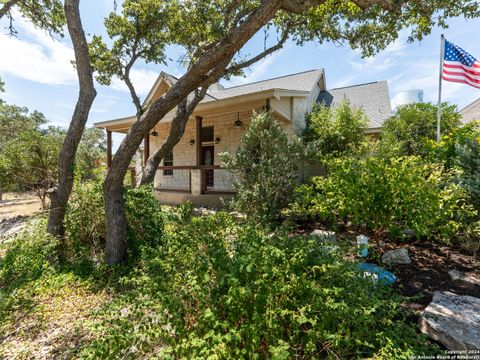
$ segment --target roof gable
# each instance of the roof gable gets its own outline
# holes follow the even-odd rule
[[[332,89],[320,92],[317,102],[329,106],[334,106],[345,100],[349,100],[351,107],[363,109],[369,120],[368,128],[380,128],[385,120],[391,115],[391,106],[388,85],[387,81],[381,81],[340,88]]]

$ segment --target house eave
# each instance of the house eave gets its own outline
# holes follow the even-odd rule
[[[303,91],[283,89],[267,89],[259,92],[244,94],[227,98],[202,102],[195,109],[194,115],[199,115],[212,113],[217,109],[239,106],[249,102],[254,103],[263,100],[274,98],[279,99],[283,97],[308,97],[310,93],[307,91]],[[127,132],[129,127],[137,120],[135,116],[121,118],[94,123],[95,128],[102,128],[113,131],[120,132]],[[162,122],[168,122],[172,120],[171,118],[167,118],[163,117]]]

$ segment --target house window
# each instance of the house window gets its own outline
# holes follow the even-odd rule
[[[171,151],[165,156],[164,161],[164,166],[173,166],[173,151]],[[163,171],[163,175],[166,176],[172,176],[173,174],[173,170],[171,169],[164,169]]]
[[[213,142],[214,140],[214,127],[212,126],[208,126],[206,127],[202,127],[201,132],[201,141],[202,143],[207,142]]]

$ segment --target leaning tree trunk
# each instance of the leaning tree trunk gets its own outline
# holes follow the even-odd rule
[[[64,8],[66,17],[68,30],[74,47],[77,74],[79,79],[79,94],[77,102],[67,134],[60,153],[58,168],[58,183],[57,187],[51,195],[51,201],[50,212],[48,222],[48,233],[61,238],[64,234],[64,221],[66,206],[73,187],[74,175],[74,165],[77,149],[81,139],[96,92],[93,81],[93,71],[89,56],[87,43],[81,20],[79,8],[79,0],[65,0]]]
[[[182,138],[185,131],[186,124],[190,116],[198,104],[205,96],[208,88],[212,82],[212,78],[219,75],[214,72],[209,80],[203,84],[202,89],[196,93],[193,99],[189,103],[186,97],[179,105],[175,116],[171,122],[171,126],[169,134],[166,140],[149,158],[142,173],[142,176],[139,185],[151,184],[154,180],[158,166],[162,160]]]
[[[235,54],[255,33],[270,21],[283,5],[283,0],[263,0],[260,5],[252,14],[221,41],[206,52],[192,66],[187,73],[180,78],[164,96],[154,102],[132,127],[117,151],[107,174],[104,184],[104,194],[106,217],[106,264],[114,264],[123,262],[126,254],[126,228],[127,224],[123,196],[123,181],[135,152],[145,137],[158,121],[209,78],[213,69],[217,69],[219,63],[225,62],[229,63]]]

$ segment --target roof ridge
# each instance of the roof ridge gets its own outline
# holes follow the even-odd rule
[[[381,80],[379,81],[375,81],[364,83],[352,85],[335,88],[327,89],[323,91],[329,91],[342,89],[355,87],[359,86],[363,86],[367,85],[380,83],[387,82],[387,80]]]
[[[292,76],[298,75],[310,72],[319,71],[323,71],[323,69],[321,68],[315,68],[317,69],[313,69],[296,73],[284,75],[276,77],[263,80],[253,81],[255,82],[250,82],[245,84],[237,85],[231,87],[227,87],[222,90],[229,90],[235,88],[241,87],[268,81],[275,80],[287,77]]]

